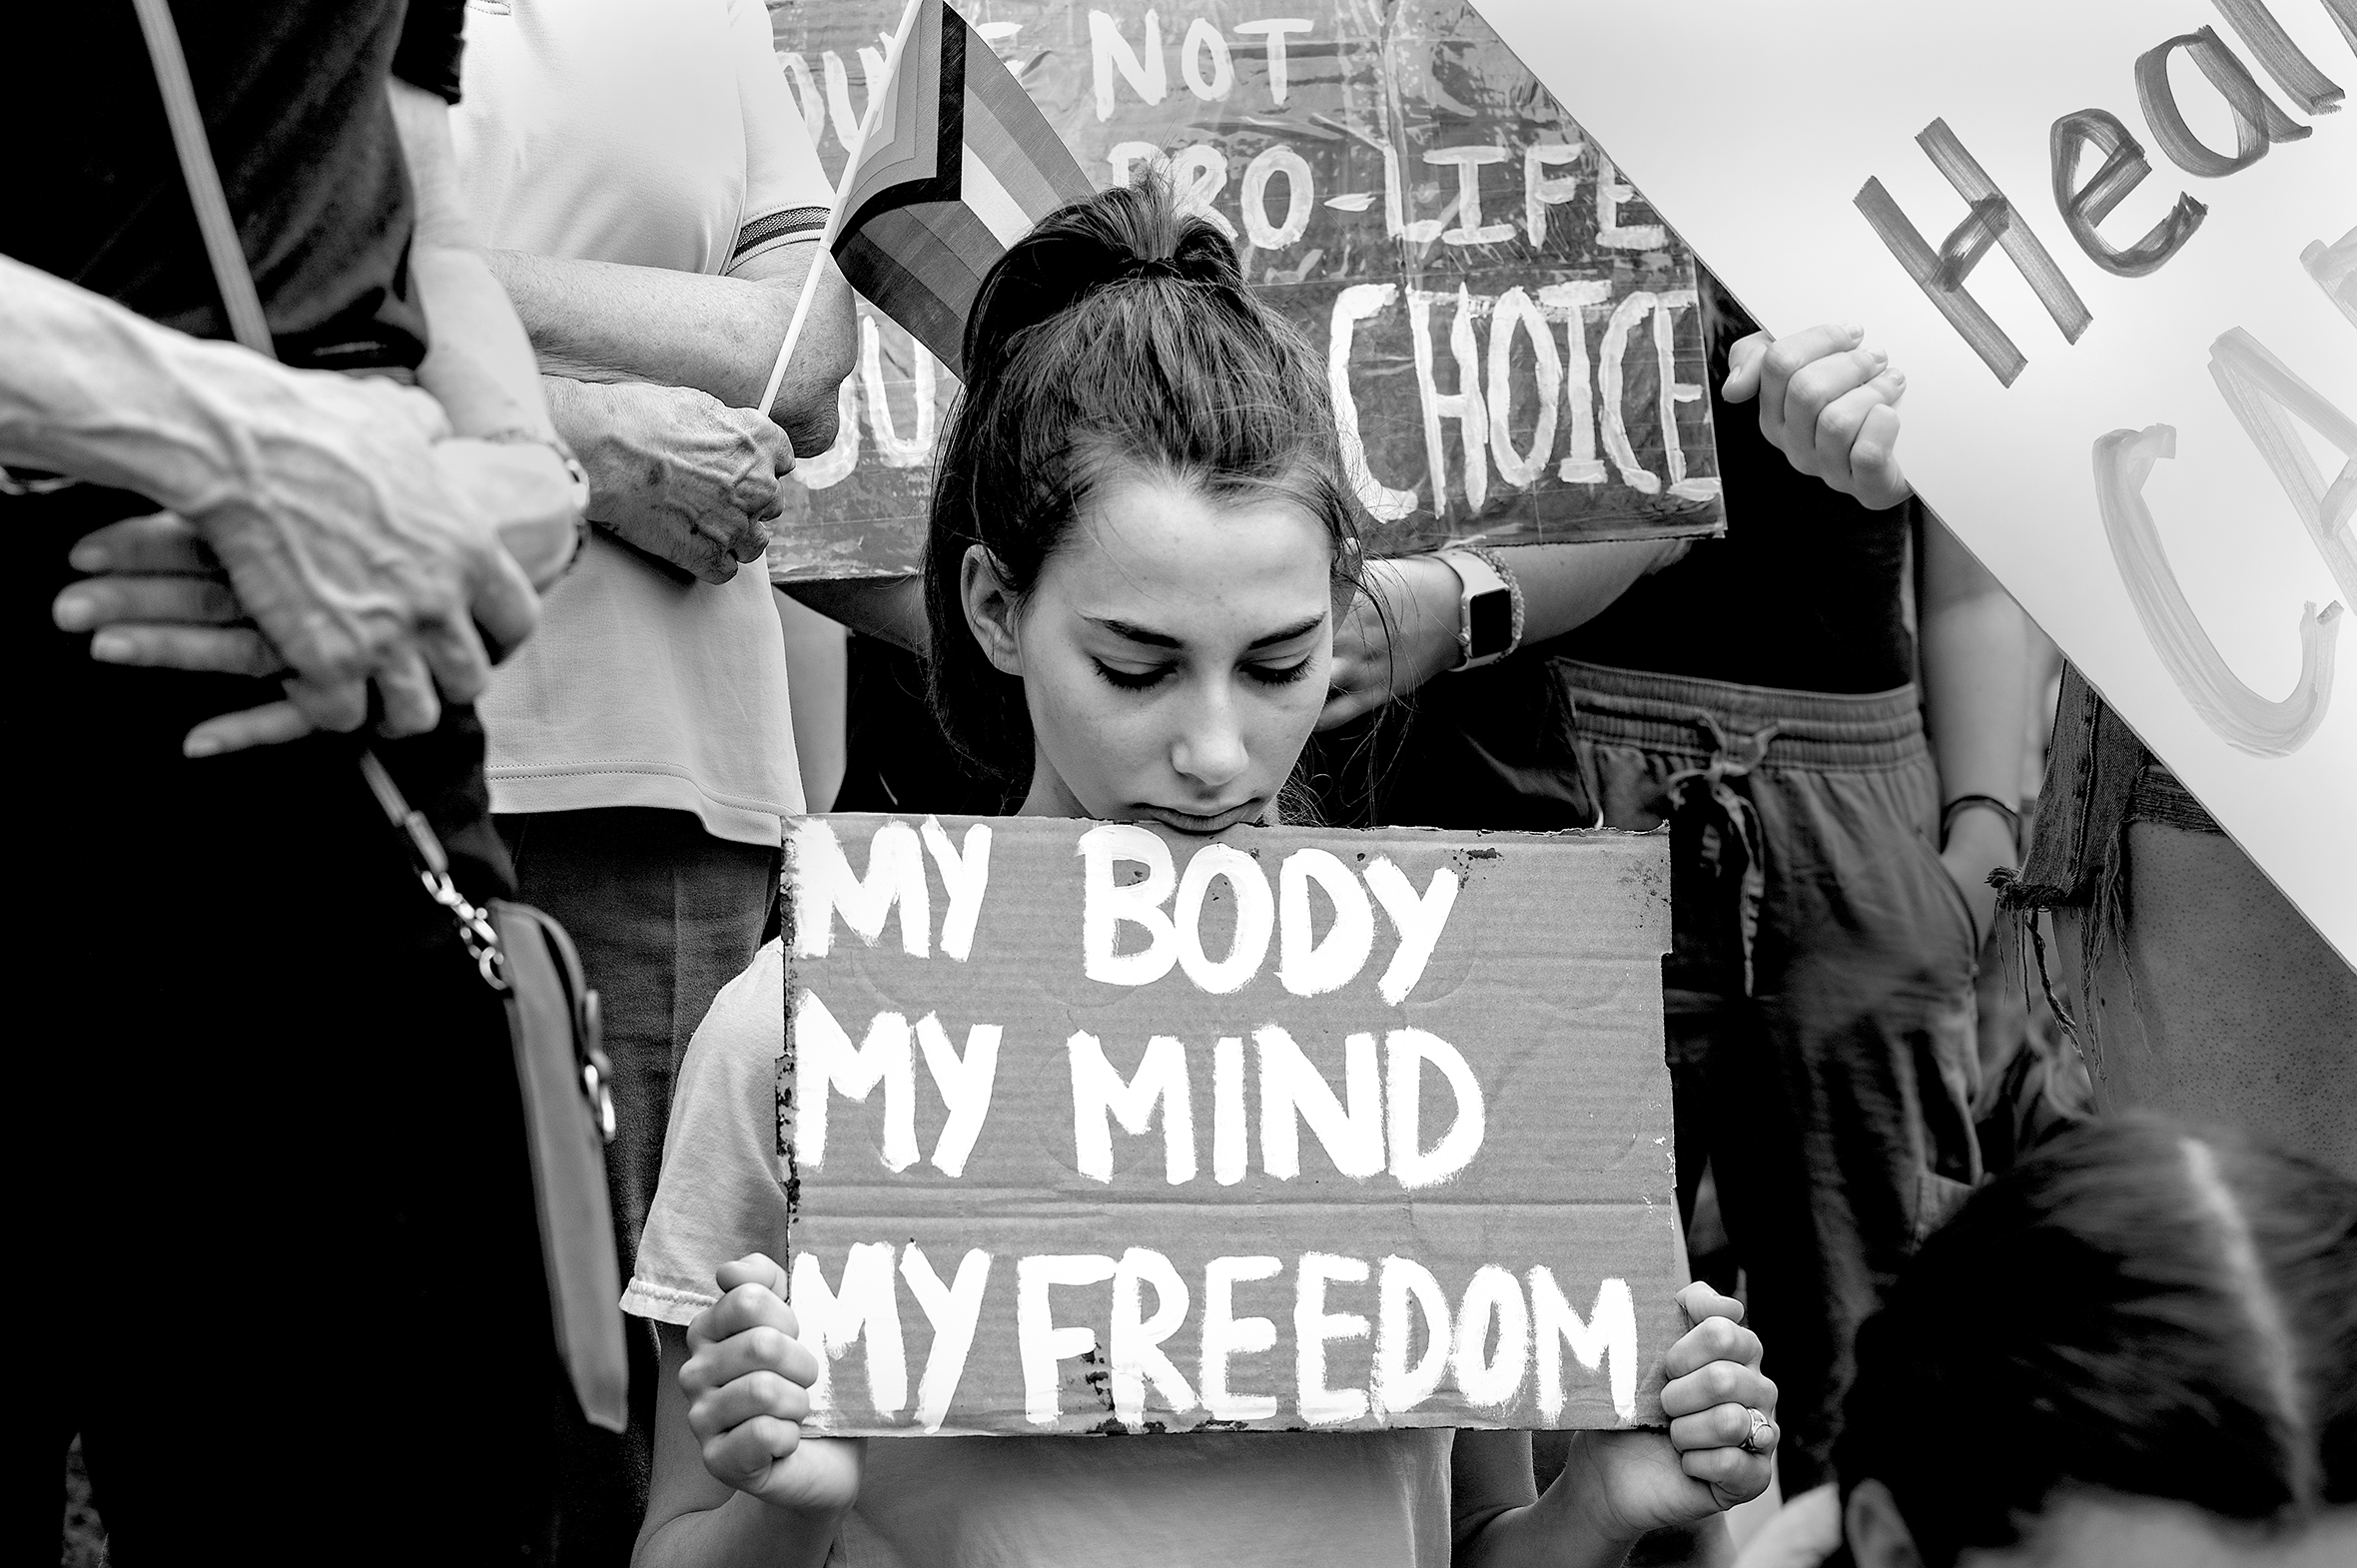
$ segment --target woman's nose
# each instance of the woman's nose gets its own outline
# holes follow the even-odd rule
[[[1191,706],[1186,722],[1173,747],[1172,762],[1178,773],[1207,789],[1218,790],[1235,780],[1246,768],[1248,756],[1235,708],[1222,694],[1210,694]]]

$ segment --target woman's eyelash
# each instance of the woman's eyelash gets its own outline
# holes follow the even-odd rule
[[[1128,690],[1143,690],[1155,686],[1171,673],[1171,666],[1164,665],[1141,671],[1124,670],[1108,664],[1101,660],[1092,660],[1101,676],[1117,688]]]
[[[1262,665],[1247,666],[1252,678],[1265,685],[1278,686],[1289,684],[1301,678],[1307,671],[1310,661],[1306,656],[1290,665],[1281,667]]]

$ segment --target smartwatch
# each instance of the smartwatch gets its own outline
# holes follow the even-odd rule
[[[1454,571],[1460,582],[1458,628],[1459,660],[1451,669],[1464,670],[1491,664],[1514,650],[1516,639],[1514,593],[1505,576],[1478,554],[1462,549],[1443,549],[1436,556]]]

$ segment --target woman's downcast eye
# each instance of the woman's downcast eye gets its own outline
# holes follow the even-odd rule
[[[1101,659],[1092,659],[1095,669],[1106,681],[1118,688],[1128,690],[1145,690],[1159,684],[1173,672],[1175,666],[1168,664],[1157,665],[1141,670],[1130,670],[1109,664]]]
[[[1268,686],[1282,686],[1297,682],[1307,671],[1311,660],[1307,655],[1287,665],[1275,665],[1257,664],[1246,666],[1246,672],[1255,680]]]
[[[1128,669],[1093,658],[1091,662],[1101,677],[1120,690],[1142,691],[1157,686],[1170,677],[1178,669],[1175,664],[1161,664],[1142,669]],[[1306,675],[1311,659],[1305,656],[1288,664],[1278,665],[1254,663],[1241,666],[1243,673],[1256,683],[1272,687],[1290,685]]]

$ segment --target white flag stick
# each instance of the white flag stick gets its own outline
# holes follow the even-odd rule
[[[910,0],[888,49],[881,79],[875,83],[858,132],[849,151],[840,186],[819,243],[819,251],[803,281],[789,329],[776,358],[757,411],[769,415],[778,397],[789,363],[806,322],[820,272],[830,264],[832,248],[844,219],[843,196],[851,188],[867,143],[879,121],[898,76],[899,64],[923,0]]]
[[[831,264],[831,254],[826,238],[823,234],[802,284],[789,328],[775,361],[756,411],[771,417],[791,358],[807,319],[820,273]]]

